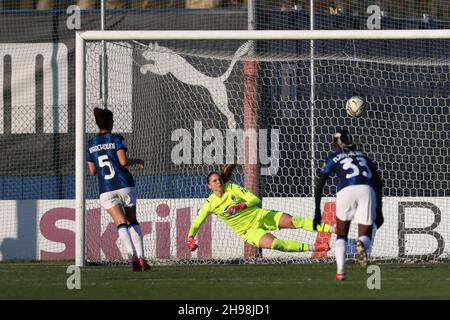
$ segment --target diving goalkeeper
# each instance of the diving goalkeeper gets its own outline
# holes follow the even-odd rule
[[[332,232],[332,226],[322,223],[317,225],[316,230],[313,229],[313,218],[308,218],[294,217],[280,211],[273,211],[260,208],[261,200],[255,195],[239,185],[227,182],[235,165],[226,165],[222,173],[212,172],[207,177],[208,188],[212,190],[212,194],[208,198],[202,207],[199,214],[191,225],[188,236],[188,248],[192,251],[196,250],[198,246],[197,240],[194,238],[201,226],[209,215],[213,213],[226,224],[247,243],[260,248],[277,250],[287,252],[300,252],[313,251],[314,247],[308,244],[290,240],[284,240],[278,239],[267,231],[271,230],[288,229],[304,229],[309,231]],[[330,248],[326,242],[315,248],[316,251],[328,251]]]

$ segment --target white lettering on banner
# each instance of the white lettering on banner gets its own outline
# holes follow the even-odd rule
[[[11,134],[36,133],[36,85],[37,60],[42,58],[43,133],[68,133],[68,51],[65,43],[2,43],[0,47],[0,90],[4,93],[5,86],[9,83],[4,83],[5,77],[5,58],[10,59],[11,113]],[[107,54],[115,56],[119,63],[107,68],[108,109],[114,112],[120,110],[120,117],[115,117],[114,131],[118,133],[128,133],[132,131],[132,50],[125,45],[121,46],[107,44]],[[87,132],[94,133],[98,131],[93,114],[93,107],[103,107],[101,90],[102,76],[100,72],[101,58],[99,54],[87,54],[87,63],[90,69],[87,75],[87,84],[86,95],[89,108],[87,112]],[[4,112],[5,108],[3,97],[0,101],[0,134],[9,133],[5,131]]]
[[[77,30],[81,29],[81,10],[79,6],[75,5],[72,5],[68,7],[66,11],[68,15],[71,15],[67,18],[66,25],[67,29],[70,30]]]
[[[372,15],[368,17],[366,24],[368,30],[381,29],[381,23],[382,13],[380,7],[376,5],[369,5],[367,9],[366,13]]]
[[[43,57],[43,133],[66,133],[68,129],[68,72],[67,47],[62,43],[2,43],[0,47],[0,91],[4,92],[4,62],[6,57],[10,57],[11,65],[11,134],[36,133],[36,128],[36,60]],[[0,101],[0,134],[5,133],[4,126],[4,101],[3,97]]]
[[[137,203],[137,215],[144,237],[146,256],[161,259],[176,258],[180,259],[201,258],[234,259],[244,257],[243,242],[229,227],[212,215],[204,224],[197,235],[200,245],[192,254],[185,245],[186,238],[190,225],[197,215],[205,199],[139,199]],[[75,200],[37,200],[34,205],[22,204],[33,200],[16,201],[3,199],[0,203],[3,223],[0,227],[0,261],[16,259],[59,260],[73,259],[75,254]],[[419,255],[431,258],[446,257],[450,251],[450,197],[384,197],[383,202],[385,223],[375,234],[375,239],[371,253],[371,257],[396,258],[414,258]],[[89,245],[87,252],[91,260],[108,259],[112,260],[126,258],[126,251],[119,240],[116,227],[106,212],[101,210],[97,200],[87,200],[86,234]],[[263,198],[263,208],[285,212],[294,216],[313,217],[314,198]],[[274,231],[275,236],[285,239],[300,240],[314,245],[318,240],[321,233],[313,234],[304,230],[287,230]],[[311,254],[288,253],[263,249],[263,256],[267,258],[309,258]],[[335,216],[335,198],[322,198],[322,210],[325,216]],[[357,238],[357,225],[352,223],[349,234],[350,244]],[[326,255],[334,258],[334,247],[335,235],[329,241],[331,249]],[[18,219],[26,212],[27,219]],[[33,218],[37,222],[29,226]]]
[[[66,273],[71,275],[67,279],[66,283],[67,289],[71,290],[76,289],[80,290],[81,288],[81,272],[80,267],[74,265],[70,265],[67,269]]]
[[[270,129],[270,149],[268,146],[268,135],[266,129],[259,129],[258,132],[252,128],[244,130],[240,129],[226,129],[225,138],[221,130],[211,128],[203,131],[202,121],[194,121],[193,137],[187,129],[180,128],[173,131],[171,137],[171,141],[178,142],[172,149],[171,154],[172,163],[177,165],[182,164],[221,164],[226,163],[249,164],[261,164],[261,175],[274,175],[278,172],[279,166],[279,129]],[[202,141],[211,143],[203,147]],[[270,151],[270,156],[267,155],[269,149]],[[225,148],[225,155],[222,153]]]
[[[379,290],[381,289],[381,270],[379,266],[375,265],[371,265],[366,269],[367,274],[370,274],[366,282],[367,288],[370,290],[376,289]]]

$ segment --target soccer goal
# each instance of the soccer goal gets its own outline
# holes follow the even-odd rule
[[[247,187],[262,198],[264,208],[282,211],[294,215],[312,217],[314,208],[314,184],[321,162],[331,150],[331,135],[337,127],[348,127],[359,147],[377,162],[384,181],[384,208],[385,224],[376,233],[371,255],[373,259],[407,261],[448,259],[450,238],[450,66],[450,30],[343,30],[337,31],[94,31],[78,32],[76,36],[76,261],[79,265],[127,260],[111,218],[99,207],[97,177],[86,177],[85,156],[86,141],[97,132],[93,114],[93,107],[104,107],[113,111],[115,119],[113,132],[122,135],[128,143],[129,156],[142,158],[147,163],[144,170],[130,169],[135,178],[138,197],[137,210],[143,232],[146,255],[152,263],[304,262],[327,261],[334,258],[334,249],[326,253],[286,253],[249,247],[220,220],[212,215],[200,229],[198,250],[192,253],[186,247],[187,234],[191,223],[208,195],[205,176],[225,162],[238,164],[231,180]],[[298,230],[275,231],[278,237],[316,244],[327,240],[333,249],[335,236]],[[335,220],[335,179],[328,182],[322,201],[324,222],[333,224]],[[345,107],[347,100],[355,95],[364,100],[364,115],[358,118],[348,116]],[[355,254],[356,225],[351,227],[348,252],[350,257]]]

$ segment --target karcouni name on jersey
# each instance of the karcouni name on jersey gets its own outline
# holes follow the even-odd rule
[[[337,163],[344,158],[354,156],[363,156],[364,154],[360,151],[351,151],[344,153],[340,153],[335,157],[332,160],[336,163]]]
[[[89,152],[92,153],[97,152],[103,150],[115,149],[115,143],[107,143],[105,144],[101,144],[93,146],[89,148]]]

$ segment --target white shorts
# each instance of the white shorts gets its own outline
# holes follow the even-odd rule
[[[124,207],[132,207],[136,205],[136,193],[134,187],[130,187],[128,188],[124,188],[100,194],[100,203],[102,207],[106,210],[111,208],[116,205],[121,205]]]
[[[376,216],[376,195],[374,189],[367,185],[353,185],[344,188],[339,191],[336,196],[336,217],[343,221],[350,221],[352,220],[359,224],[366,225],[371,225],[374,223]]]

